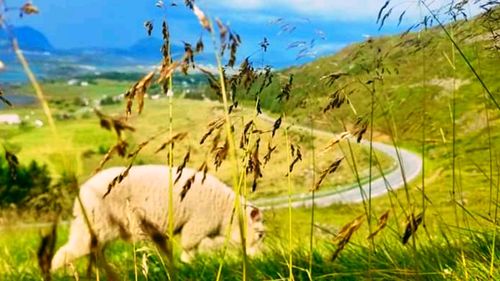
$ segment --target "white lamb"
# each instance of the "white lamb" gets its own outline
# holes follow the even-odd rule
[[[80,196],[98,242],[97,249],[102,249],[108,242],[120,237],[129,240],[136,241],[149,238],[141,222],[147,221],[151,223],[161,232],[166,234],[168,229],[168,205],[169,167],[160,165],[133,166],[127,177],[113,188],[108,195],[104,196],[108,189],[108,184],[123,171],[124,167],[111,168],[100,172],[83,184],[80,190]],[[185,168],[173,189],[174,232],[181,235],[180,243],[183,249],[181,260],[188,262],[198,250],[207,250],[219,247],[224,243],[228,228],[231,227],[231,243],[236,244],[241,242],[237,215],[230,224],[236,195],[230,188],[213,176],[199,172]],[[74,211],[74,219],[71,224],[69,241],[57,251],[52,261],[52,270],[59,268],[79,257],[89,254],[91,250],[91,236],[79,204],[75,200]],[[254,254],[260,247],[264,233],[261,211],[247,204],[246,211],[247,250],[249,254]],[[182,186],[194,175],[195,176],[190,188],[181,201]],[[172,167],[174,180],[178,171]]]

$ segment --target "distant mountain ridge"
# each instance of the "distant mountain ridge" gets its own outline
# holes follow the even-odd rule
[[[66,49],[59,49],[51,44],[48,38],[42,32],[30,27],[22,26],[12,28],[20,46],[37,76],[42,79],[63,79],[83,75],[107,72],[142,72],[149,71],[154,65],[158,65],[162,59],[161,49],[163,42],[159,37],[148,37],[140,39],[130,46],[121,48],[89,47]],[[0,30],[0,60],[7,66],[0,78],[1,83],[21,83],[27,80],[19,64],[8,37],[5,31]],[[214,64],[214,53],[203,53],[196,56],[194,60],[203,65]],[[184,51],[184,45],[175,43],[170,46],[174,61],[183,57]]]
[[[43,33],[33,28],[26,26],[21,26],[19,27],[12,27],[11,29],[18,41],[20,48],[31,51],[53,51],[54,47]],[[0,33],[0,49],[11,48],[7,32],[1,28]]]
[[[105,56],[111,58],[126,57],[140,61],[161,60],[161,47],[163,43],[161,39],[154,37],[147,37],[139,40],[129,47],[119,48],[91,47],[64,49],[59,49],[51,44],[49,39],[41,32],[31,27],[24,26],[13,27],[12,30],[19,43],[20,48],[25,51],[48,52],[58,55],[64,55],[87,56],[92,55]],[[0,30],[0,51],[7,51],[11,49],[11,45],[7,34],[4,30]],[[183,52],[183,46],[179,45],[172,45],[172,53],[178,54]]]

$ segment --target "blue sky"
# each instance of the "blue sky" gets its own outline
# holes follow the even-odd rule
[[[391,1],[391,6],[396,5],[392,18],[380,32],[375,22],[379,10],[386,0],[196,0],[197,5],[211,17],[218,17],[243,37],[243,44],[240,55],[247,56],[253,54],[259,49],[258,44],[265,36],[270,43],[269,58],[279,57],[300,62],[297,58],[300,48],[289,48],[293,42],[306,41],[309,45],[314,38],[314,47],[308,52],[309,56],[318,56],[334,52],[350,43],[364,40],[367,35],[373,36],[395,33],[404,29],[423,15],[415,1]],[[16,11],[10,14],[10,21],[16,25],[29,25],[43,32],[55,47],[62,49],[84,47],[127,47],[147,35],[142,22],[151,19],[157,28],[155,34],[159,37],[159,29],[162,19],[166,18],[170,25],[174,42],[179,43],[183,41],[195,42],[203,32],[193,14],[184,7],[184,0],[163,0],[166,8],[160,9],[155,6],[156,0],[36,0],[32,3],[39,7],[40,14],[19,19]],[[398,16],[403,9],[408,9],[406,19],[400,27],[395,26]],[[26,1],[9,0],[8,6],[19,6]],[[446,0],[427,1],[435,7],[442,5]],[[290,29],[295,26],[293,32],[283,31],[285,25]],[[171,2],[178,3],[177,7],[170,7]],[[209,38],[205,32],[204,39]]]

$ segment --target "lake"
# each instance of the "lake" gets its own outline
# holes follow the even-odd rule
[[[21,106],[35,103],[36,99],[34,96],[11,95],[5,95],[4,97],[11,102],[14,107],[18,107]],[[2,102],[0,102],[0,110],[1,110],[8,106],[6,105]]]

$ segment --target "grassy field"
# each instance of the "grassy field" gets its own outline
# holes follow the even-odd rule
[[[500,27],[498,21],[489,22],[487,16],[480,16],[466,21],[460,20],[443,26],[464,55],[464,60],[442,27],[435,26],[405,35],[371,38],[363,42],[349,46],[332,56],[326,56],[306,65],[290,68],[277,73],[278,78],[262,93],[262,104],[265,109],[278,112],[285,110],[298,122],[308,123],[312,116],[316,127],[343,130],[344,125],[350,129],[359,117],[371,120],[374,140],[382,141],[407,148],[421,155],[424,160],[424,172],[420,179],[388,197],[373,199],[373,206],[391,206],[395,208],[395,213],[403,217],[412,212],[427,212],[426,223],[432,230],[450,224],[456,227],[478,227],[486,223],[495,229],[498,225],[497,211],[498,207],[499,178],[500,110],[494,102],[500,100],[498,72],[500,57],[494,45],[499,43],[490,37],[489,27],[497,31]],[[291,74],[294,78],[294,90],[288,103],[279,103],[275,98],[276,93],[288,80]],[[340,108],[324,111],[328,104],[338,96],[347,98]],[[492,11],[494,16],[500,13],[498,7]],[[471,66],[480,77],[481,82],[472,71]],[[326,83],[333,78],[332,84]]]
[[[500,196],[500,120],[498,67],[499,61],[497,37],[490,37],[482,17],[466,21],[458,21],[442,27],[427,28],[402,36],[375,38],[348,47],[336,54],[306,65],[277,72],[274,81],[260,96],[262,108],[278,115],[285,115],[287,124],[300,124],[329,130],[333,132],[354,131],[360,119],[368,122],[365,138],[407,148],[421,155],[424,160],[424,171],[419,179],[405,183],[404,188],[379,198],[370,198],[362,203],[309,209],[265,210],[266,231],[265,252],[248,263],[246,280],[500,280],[499,200]],[[209,122],[224,115],[225,108],[215,102],[173,98],[173,132],[189,132],[188,137],[175,145],[174,164],[180,164],[186,152],[192,151],[188,166],[197,167],[206,160],[210,165],[210,171],[226,182],[230,182],[232,166],[246,167],[249,154],[260,135],[260,158],[270,142],[278,147],[272,159],[264,168],[257,190],[250,198],[304,192],[314,184],[314,178],[335,159],[349,150],[344,140],[333,150],[324,150],[330,139],[282,129],[271,139],[272,125],[256,118],[251,107],[256,96],[242,98],[247,109],[237,109],[230,115],[238,142],[244,126],[252,119],[256,125],[248,146],[238,150],[239,161],[225,161],[217,171],[213,166],[213,154],[209,153],[213,135],[206,144],[199,144]],[[73,88],[66,93],[67,85],[61,82],[46,84],[46,90],[57,121],[58,138],[54,137],[47,126],[39,128],[24,124],[18,127],[0,127],[5,146],[16,153],[22,162],[33,159],[48,164],[55,177],[65,169],[74,170],[81,182],[88,177],[117,137],[99,127],[99,120],[88,109],[82,110],[80,94],[92,104],[104,92],[115,95],[125,92],[131,83],[97,80],[87,88]],[[35,256],[40,238],[39,229],[0,228],[0,273],[5,280],[40,280]],[[166,270],[154,246],[147,243],[134,246],[114,241],[107,251],[110,263],[125,280],[167,280]],[[168,129],[168,103],[165,98],[155,101],[147,100],[144,113],[129,120],[137,131],[125,134],[131,148],[160,131]],[[221,258],[214,254],[188,265],[175,262],[175,275],[181,280],[215,280]],[[242,258],[235,254],[223,260],[222,280],[242,280]],[[154,154],[155,149],[166,139],[165,135],[147,145],[135,163],[167,163],[165,152]],[[355,181],[356,179],[345,161],[339,171],[324,184],[326,189]],[[290,162],[287,141],[300,146],[303,160],[296,165],[289,185],[286,177]],[[371,158],[364,147],[354,146],[354,154],[362,178],[366,179]],[[47,122],[39,109],[30,107],[5,110]],[[112,115],[124,113],[124,103],[102,106],[103,113]],[[289,101],[283,102],[277,96],[284,93],[293,73],[294,81]],[[67,237],[67,225],[59,226],[58,246]],[[394,164],[379,154],[384,172]],[[107,166],[126,165],[127,161],[113,158]],[[85,272],[85,263],[82,259],[76,265],[78,274]],[[71,274],[57,273],[54,279],[71,280]],[[339,108],[324,110],[328,105],[337,102],[340,96],[342,101]],[[498,21],[493,21],[493,30],[499,30]],[[251,178],[247,176],[246,191],[251,185]]]
[[[100,128],[98,118],[89,107],[78,106],[69,103],[78,97],[88,99],[92,102],[100,97],[99,92],[115,96],[126,91],[127,86],[123,82],[100,81],[97,85],[76,88],[60,83],[49,84],[45,89],[51,103],[57,100],[53,107],[55,112],[74,109],[66,120],[62,119],[56,122],[60,139],[54,139],[48,125],[38,129],[28,125],[18,126],[1,125],[1,134],[5,145],[16,153],[21,162],[37,161],[41,163],[47,163],[55,175],[69,164],[71,170],[76,171],[78,178],[82,181],[90,176],[108,149],[117,141],[113,133]],[[209,162],[210,171],[226,182],[230,182],[231,176],[230,163],[224,163],[217,171],[213,165],[213,156],[206,152],[210,150],[210,140],[203,147],[198,144],[206,132],[208,123],[222,116],[223,110],[220,103],[179,98],[174,100],[173,113],[173,133],[188,132],[188,137],[176,147],[174,163],[179,165],[187,151],[191,151],[189,166],[197,168],[205,161]],[[134,115],[129,122],[136,128],[135,132],[127,133],[127,139],[132,147],[144,141],[161,131],[165,132],[161,137],[149,144],[137,158],[136,163],[167,163],[165,152],[155,154],[156,149],[169,137],[165,131],[168,127],[168,99],[147,100],[144,112],[141,116]],[[302,160],[296,164],[296,172],[293,177],[294,192],[307,192],[312,186],[312,163],[313,141],[318,159],[315,173],[320,173],[331,160],[340,157],[342,152],[338,149],[325,151],[326,145],[334,139],[321,136],[312,138],[308,133],[290,131],[291,142],[300,147],[303,155]],[[287,171],[285,137],[278,134],[272,141],[272,145],[278,147],[263,171],[264,176],[259,181],[257,192],[249,196],[258,197],[281,194],[286,192],[286,173],[265,172],[267,171]],[[254,117],[253,111],[244,109],[235,112],[234,119],[238,141],[243,125],[252,119],[256,120],[256,128],[266,132],[261,135],[261,160],[266,153],[267,145],[271,140],[272,124]],[[343,165],[335,176],[327,179],[324,186],[330,188],[355,182],[355,178],[348,165]],[[368,176],[368,149],[354,144],[353,148],[362,179]],[[16,113],[22,116],[29,116],[30,120],[39,119],[47,123],[40,109],[27,107],[5,110],[6,113]],[[118,104],[105,106],[101,109],[105,114],[112,115],[124,114],[125,104],[120,101]],[[378,154],[379,159],[385,172],[395,165],[386,155]],[[108,166],[127,165],[128,161],[117,158],[111,160]],[[342,142],[343,151],[348,151],[347,145]],[[374,171],[378,173],[377,163],[373,163]],[[60,156],[64,150],[64,161]],[[242,156],[245,151],[241,149]]]
[[[293,255],[295,280],[358,280],[363,279],[384,280],[497,280],[500,276],[497,269],[500,265],[500,239],[493,240],[492,233],[471,232],[467,234],[468,240],[456,239],[454,234],[445,232],[427,237],[422,232],[414,244],[402,245],[399,235],[393,225],[376,237],[376,245],[370,246],[366,237],[369,233],[365,224],[354,236],[350,244],[333,263],[330,259],[336,247],[333,238],[339,227],[339,223],[344,223],[349,215],[358,214],[364,212],[350,206],[335,206],[331,208],[317,209],[315,222],[322,228],[315,228],[312,257],[309,251],[309,232],[310,212],[302,209],[294,210],[294,227]],[[36,258],[36,254],[43,229],[31,229],[0,229],[0,271],[2,280],[41,280]],[[282,280],[288,277],[288,244],[287,240],[286,211],[265,213],[268,232],[265,241],[265,249],[263,254],[249,260],[248,280]],[[138,243],[135,252],[132,244],[119,241],[110,244],[105,253],[114,270],[125,280],[135,280],[134,251],[139,261],[136,263],[138,280],[166,280],[166,272],[155,246],[149,243]],[[214,280],[221,261],[217,254],[199,258],[192,264],[183,264],[178,261],[180,252],[175,251],[177,280]],[[224,262],[222,273],[223,280],[241,280],[241,260],[230,251]],[[74,263],[80,280],[86,280],[88,258],[83,258]],[[73,271],[69,269],[65,272],[59,272],[53,276],[55,280],[75,280]],[[68,225],[59,226],[57,246],[61,245],[67,237]],[[94,272],[89,279],[96,280]]]

